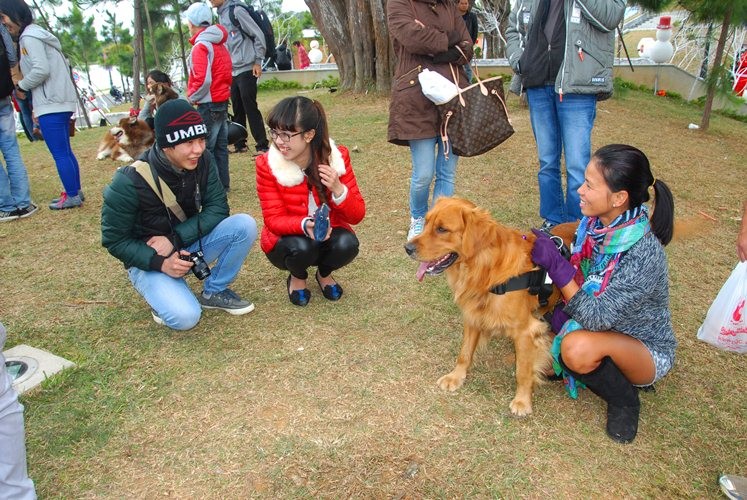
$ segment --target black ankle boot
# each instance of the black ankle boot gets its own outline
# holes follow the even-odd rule
[[[607,402],[607,433],[614,440],[621,443],[631,443],[636,436],[640,409],[640,403],[637,390],[626,378],[614,363],[609,356],[604,357],[599,366],[592,372],[585,374],[579,374],[569,369],[559,356],[559,362],[564,369],[586,385],[590,390]]]

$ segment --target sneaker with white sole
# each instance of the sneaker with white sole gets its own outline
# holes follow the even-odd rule
[[[34,214],[39,209],[34,203],[30,203],[27,207],[19,208],[14,212],[19,218],[25,218],[30,216]]]
[[[407,240],[409,241],[422,233],[424,228],[425,219],[424,217],[414,218],[411,217],[411,222],[410,227],[408,233]]]
[[[152,317],[155,323],[159,325],[164,325],[165,323],[163,319],[158,316],[154,310],[151,310]]]
[[[79,195],[73,196],[68,196],[64,191],[56,202],[54,201],[48,205],[51,210],[61,210],[81,207],[83,203]]]
[[[731,500],[744,500],[747,496],[747,477],[732,475],[724,475],[719,478],[719,484],[723,493]]]
[[[16,210],[8,211],[0,211],[0,222],[15,220],[19,218],[17,214],[17,208]]]
[[[220,309],[233,315],[242,315],[253,311],[255,307],[253,303],[242,299],[240,296],[230,289],[227,288],[221,292],[216,293],[206,296],[204,292],[196,296],[203,309]]]

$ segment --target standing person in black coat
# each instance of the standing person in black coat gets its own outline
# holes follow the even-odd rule
[[[478,34],[478,22],[476,14],[471,11],[470,0],[457,0],[457,8],[459,12],[464,20],[466,26],[473,44],[473,45],[477,42]],[[468,81],[471,83],[473,75],[470,63],[466,63],[464,67]]]

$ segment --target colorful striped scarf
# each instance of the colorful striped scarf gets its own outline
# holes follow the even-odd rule
[[[606,226],[596,217],[584,217],[579,224],[572,250],[570,261],[577,270],[575,280],[583,292],[596,297],[604,291],[610,280],[615,268],[624,254],[637,242],[651,230],[648,214],[648,207],[641,205],[623,213]],[[577,387],[584,386],[571,375],[562,370],[558,360],[562,338],[569,333],[584,327],[576,321],[571,319],[565,323],[553,342],[551,349],[555,374],[563,374],[565,387],[571,397],[577,399]]]

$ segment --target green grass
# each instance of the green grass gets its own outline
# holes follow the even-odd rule
[[[409,219],[407,200],[410,166],[408,149],[386,144],[388,99],[371,95],[331,94],[322,89],[297,91],[324,103],[335,140],[357,150],[351,157],[369,212],[356,230],[362,243],[359,258],[335,275],[346,291],[339,304],[325,301],[315,286],[307,309],[291,306],[285,292],[285,274],[271,266],[257,246],[252,251],[233,287],[256,303],[256,311],[240,318],[209,310],[192,332],[173,332],[153,324],[147,307],[131,286],[121,265],[100,246],[101,191],[118,165],[94,159],[102,129],[82,130],[73,140],[87,197],[84,208],[56,214],[44,208],[31,218],[0,225],[0,262],[6,290],[0,313],[9,333],[8,348],[24,342],[73,360],[77,367],[52,377],[39,389],[24,396],[29,468],[41,498],[173,496],[178,498],[323,497],[717,497],[719,473],[747,474],[745,374],[747,358],[717,350],[694,339],[710,303],[736,262],[735,241],[741,204],[747,190],[747,124],[714,115],[709,132],[687,130],[687,123],[699,122],[700,108],[631,88],[600,104],[593,139],[594,148],[614,141],[634,144],[649,154],[656,177],[667,182],[675,194],[679,235],[669,247],[672,313],[679,346],[676,365],[653,393],[643,393],[640,433],[633,445],[619,446],[604,435],[604,403],[585,390],[576,402],[566,397],[559,384],[545,384],[535,392],[533,416],[513,419],[507,410],[514,391],[512,346],[497,340],[479,355],[463,389],[451,395],[438,390],[434,381],[452,368],[461,340],[461,319],[444,279],[415,280],[415,265],[402,251]],[[500,147],[480,157],[460,159],[456,192],[484,207],[505,224],[523,228],[539,225],[535,149],[526,109],[512,96],[508,102],[517,133]],[[60,192],[56,170],[45,145],[20,140],[35,199],[41,206]],[[232,190],[228,198],[233,212],[249,212],[261,222],[250,155],[231,155]],[[264,115],[275,102],[297,90],[259,92]]]

